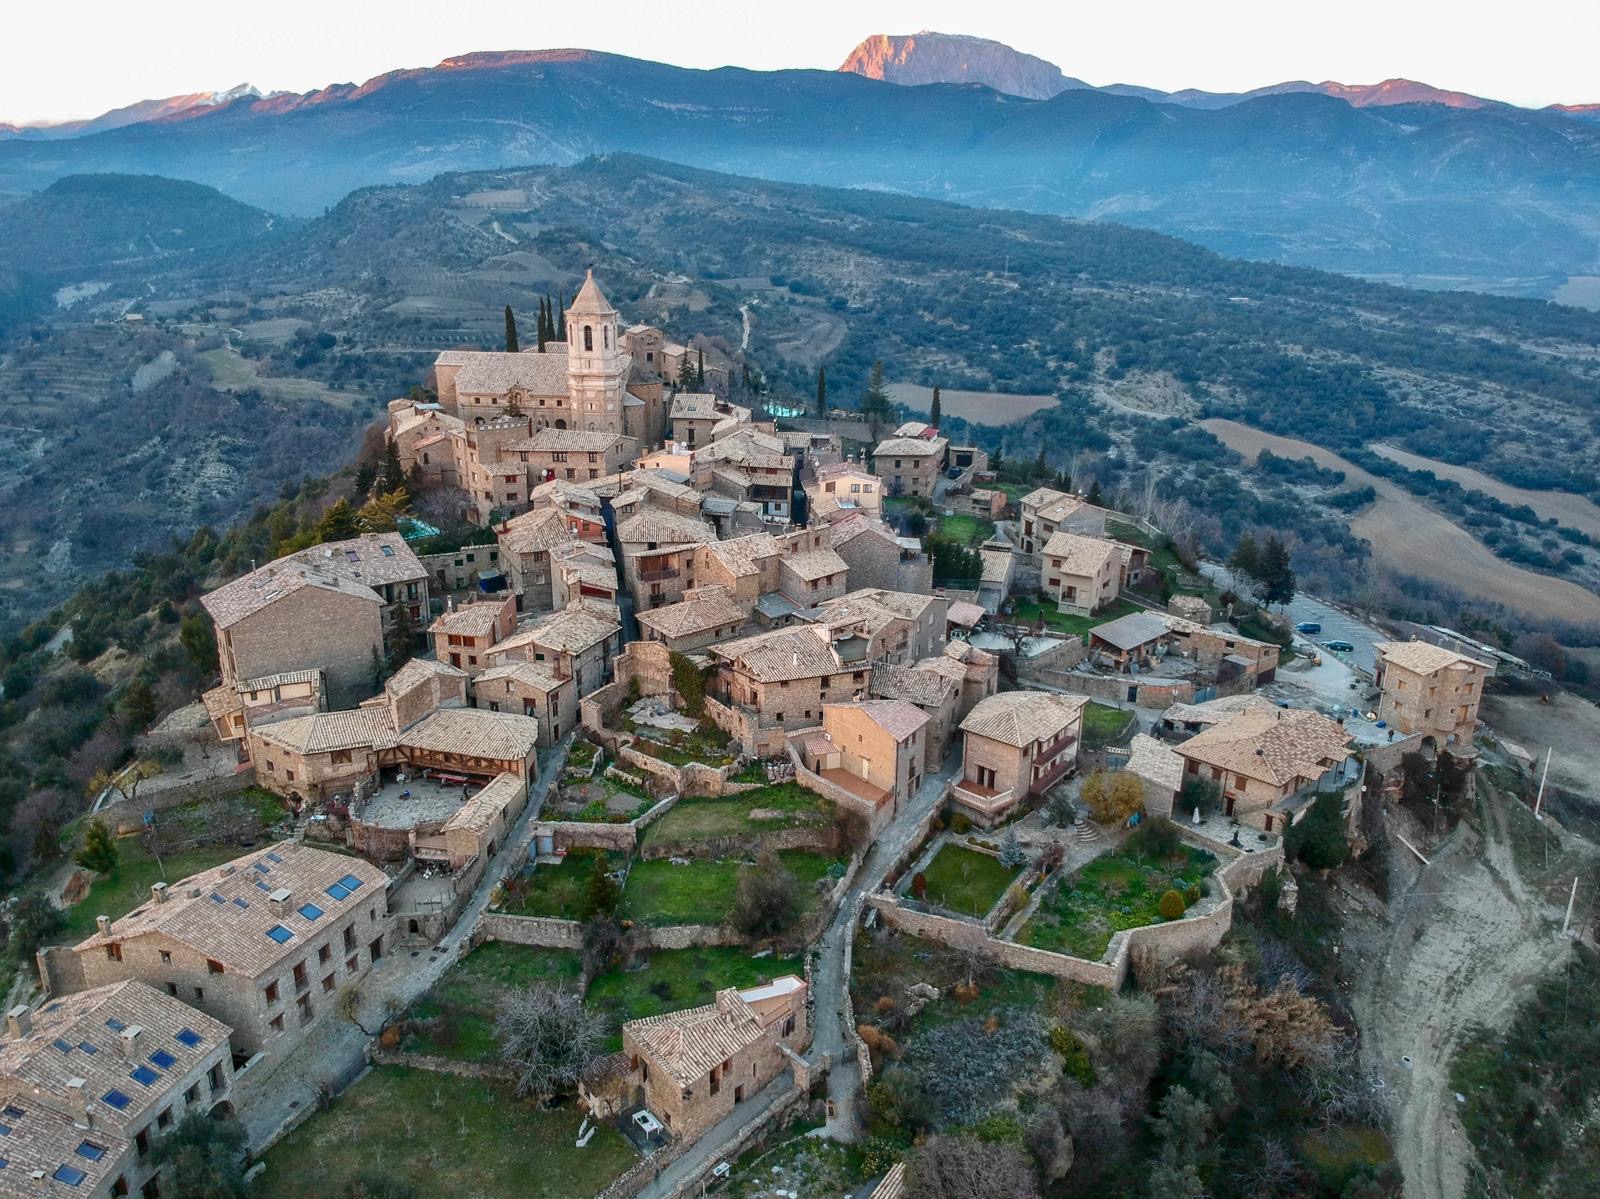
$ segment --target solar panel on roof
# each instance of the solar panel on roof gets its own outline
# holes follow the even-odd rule
[[[126,1109],[131,1102],[130,1096],[117,1089],[111,1089],[102,1096],[102,1101],[115,1109],[120,1110]]]
[[[267,931],[267,935],[276,942],[280,944],[286,944],[293,936],[292,931],[281,925],[276,925]]]
[[[169,1070],[177,1063],[177,1059],[166,1050],[158,1050],[149,1056],[148,1060],[162,1070]]]
[[[363,881],[352,874],[347,874],[338,880],[339,885],[343,886],[348,892],[353,892],[359,889]]]
[[[92,1055],[98,1053],[98,1048],[87,1042],[80,1042],[78,1048],[85,1053]]]
[[[325,888],[325,893],[336,900],[341,901],[345,900],[350,894],[349,890],[345,888],[336,882]]]
[[[144,1065],[139,1065],[131,1072],[129,1077],[143,1086],[149,1087],[159,1080],[157,1072]]]
[[[179,1030],[175,1035],[175,1039],[187,1047],[196,1049],[202,1042],[203,1038],[192,1029],[186,1027]]]
[[[300,914],[309,921],[315,921],[323,916],[323,911],[314,904],[309,903],[301,905],[297,910]]]
[[[106,1153],[105,1147],[86,1140],[80,1143],[76,1150],[77,1154],[91,1161],[100,1161]]]
[[[247,901],[239,897],[235,897],[232,901],[233,904],[242,910],[247,909],[249,905]]]
[[[63,1164],[52,1175],[52,1179],[74,1186],[80,1185],[87,1176],[85,1171],[69,1165]]]

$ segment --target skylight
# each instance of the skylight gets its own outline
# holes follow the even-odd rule
[[[124,1110],[130,1105],[131,1101],[130,1097],[119,1089],[111,1089],[102,1096],[102,1101],[113,1108],[119,1110]]]
[[[19,1119],[25,1116],[25,1110],[8,1103],[0,1113],[11,1119]]]
[[[105,1147],[86,1140],[81,1143],[76,1150],[77,1154],[91,1161],[100,1161],[106,1153]]]
[[[212,892],[210,895],[210,899],[219,905],[227,903],[223,896],[216,892]]]
[[[263,874],[270,873],[271,868],[263,861],[257,860],[253,865],[253,869]]]
[[[342,901],[349,897],[350,891],[336,882],[325,888],[325,893],[336,900]]]
[[[197,1048],[202,1042],[203,1038],[192,1029],[186,1027],[179,1030],[175,1035],[175,1039],[180,1043],[189,1048]]]
[[[272,862],[280,864],[283,862],[283,858],[279,854],[274,851],[269,851],[265,856]]]
[[[146,1087],[154,1085],[159,1079],[157,1072],[144,1065],[139,1065],[130,1074],[130,1078]]]
[[[73,1046],[64,1040],[58,1038],[52,1042],[54,1048],[64,1055],[72,1053]]]
[[[233,905],[241,909],[247,909],[249,905],[247,901],[239,897],[235,897],[232,901]]]
[[[98,1048],[87,1042],[80,1042],[78,1048],[84,1053],[92,1055],[98,1052]]]
[[[0,1124],[0,1136],[10,1136],[13,1130],[10,1125]]]
[[[124,1023],[114,1018],[108,1018],[105,1022],[106,1027],[114,1032],[121,1033],[126,1027]]]
[[[281,925],[274,925],[271,929],[267,930],[267,935],[272,939],[279,944],[286,944],[293,936],[292,931]]]
[[[149,1056],[148,1060],[162,1070],[169,1070],[177,1063],[177,1059],[171,1054],[164,1050],[158,1050]]]
[[[52,1178],[72,1186],[79,1186],[87,1176],[85,1171],[69,1165],[63,1164],[53,1173]]]
[[[352,893],[357,890],[362,886],[362,881],[352,874],[348,874],[338,879],[338,884],[342,886],[348,891]]]
[[[300,915],[309,921],[315,921],[323,916],[323,911],[314,904],[310,903],[306,903],[297,909]]]

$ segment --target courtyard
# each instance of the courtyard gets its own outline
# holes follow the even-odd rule
[[[965,916],[982,919],[1001,898],[1020,873],[1018,869],[1005,866],[993,855],[950,841],[942,845],[929,863],[920,870],[925,886],[923,902]]]

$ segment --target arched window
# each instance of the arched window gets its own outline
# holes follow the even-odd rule
[[[593,349],[592,338],[592,326],[585,325],[583,330],[584,344],[584,350],[591,353]]]

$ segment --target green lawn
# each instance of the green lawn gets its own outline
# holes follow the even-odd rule
[[[738,947],[705,947],[681,950],[663,950],[651,954],[643,968],[630,970],[617,968],[594,978],[585,997],[586,1006],[605,1015],[610,1023],[611,1042],[607,1049],[621,1048],[620,1027],[624,1021],[711,1002],[717,990],[729,987],[747,988],[785,974],[805,975],[801,959],[775,957],[754,958]]]
[[[468,1061],[486,1061],[495,1058],[494,1013],[501,993],[541,980],[581,988],[581,956],[573,951],[547,950],[495,941],[486,942],[448,970],[434,987],[415,1003],[408,1015],[413,1019],[433,1023],[408,1037],[403,1047],[409,1051]]]
[[[588,917],[587,899],[596,855],[586,851],[572,851],[558,864],[543,863],[536,866],[532,872],[509,883],[506,889],[506,898],[501,910],[511,914],[581,920]],[[607,855],[608,868],[617,869],[622,863],[616,855]]]
[[[1082,737],[1085,743],[1091,746],[1105,745],[1115,740],[1128,726],[1135,716],[1131,711],[1097,702],[1091,700],[1084,712]]]
[[[413,1184],[419,1196],[456,1196],[486,1199],[572,1199],[597,1194],[638,1159],[622,1135],[603,1125],[582,1150],[573,1145],[583,1116],[573,1103],[549,1111],[512,1098],[507,1090],[485,1081],[382,1065],[272,1148],[265,1157],[266,1169],[250,1194],[276,1199],[339,1195],[352,1178],[365,1171],[399,1176]]]
[[[150,885],[160,881],[174,883],[185,877],[239,857],[244,852],[237,846],[211,846],[162,855],[159,866],[136,837],[118,839],[119,863],[109,874],[96,878],[84,899],[66,910],[64,928],[58,936],[62,942],[78,941],[96,932],[96,915],[105,914],[116,920],[150,899]]]
[[[1014,602],[1013,621],[1019,624],[1032,625],[1042,620],[1047,631],[1061,635],[1076,636],[1085,640],[1088,631],[1094,627],[1120,617],[1145,610],[1140,606],[1120,597],[1113,600],[1094,616],[1082,616],[1062,613],[1057,610],[1054,603],[1047,600],[1043,602],[1033,598],[1019,598]]]
[[[621,918],[652,925],[694,924],[720,924],[730,916],[734,905],[738,876],[744,864],[735,860],[695,860],[686,865],[676,865],[666,858],[636,862],[631,868],[618,914]],[[782,851],[776,857],[799,878],[802,894],[801,915],[815,905],[816,885],[837,859],[802,851]]]
[[[938,531],[962,544],[976,547],[993,535],[994,529],[993,522],[968,513],[958,513],[947,517],[941,517],[938,522]]]
[[[1104,955],[1114,932],[1162,921],[1156,906],[1167,889],[1183,890],[1190,885],[1199,885],[1215,866],[1215,857],[1199,849],[1183,846],[1169,859],[1153,862],[1124,848],[1102,855],[1073,875],[1059,880],[1044,898],[1017,938],[1023,944],[1096,961]]]
[[[820,796],[794,783],[779,783],[727,797],[681,799],[671,810],[648,826],[641,836],[641,843],[653,846],[688,846],[718,839],[810,824],[825,824],[833,818],[832,806]],[[753,809],[782,812],[782,818],[756,821],[749,818]]]
[[[1015,879],[1019,872],[1002,864],[993,856],[950,842],[942,847],[923,872],[926,882],[925,901],[960,914],[980,918],[987,914]]]

